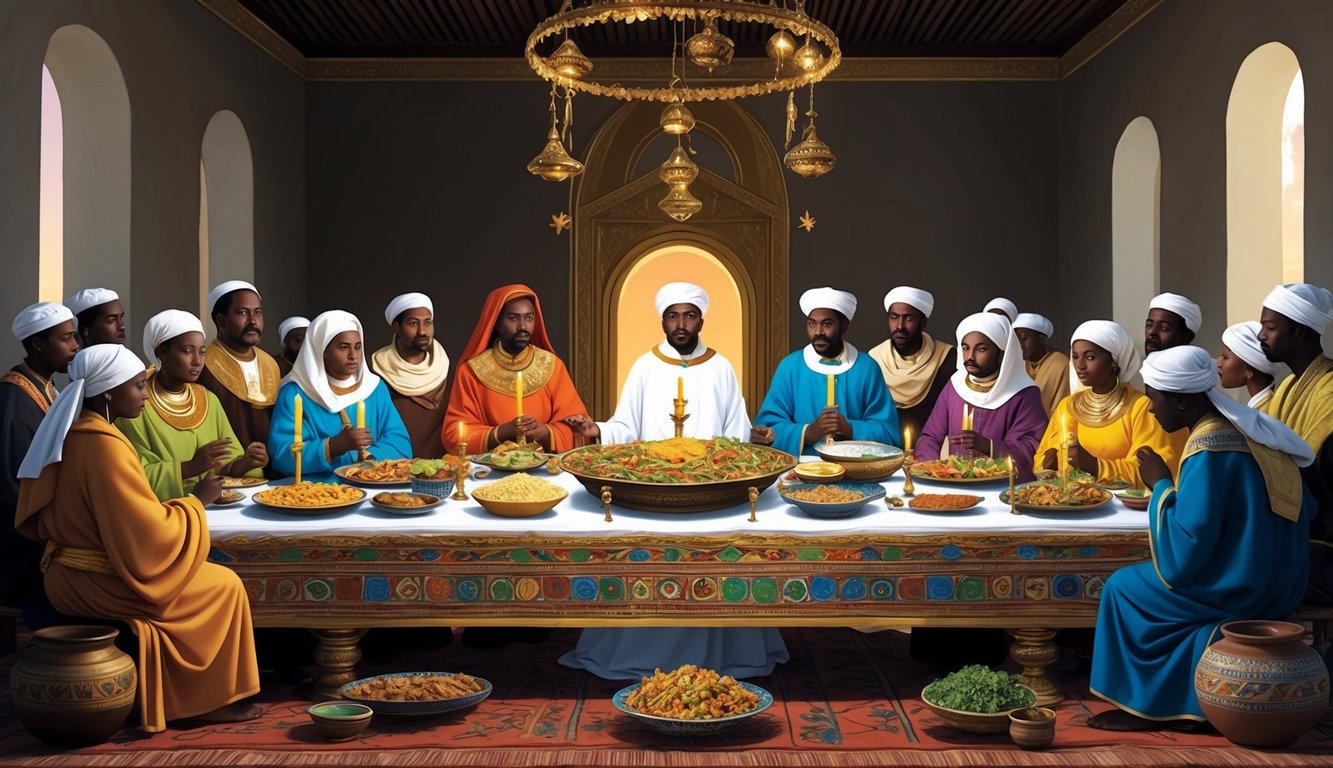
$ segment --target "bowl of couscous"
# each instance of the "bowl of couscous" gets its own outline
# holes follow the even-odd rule
[[[546,512],[568,497],[567,491],[559,486],[542,479],[523,473],[517,473],[480,486],[471,492],[472,498],[490,513],[498,516],[516,518],[537,516]]]

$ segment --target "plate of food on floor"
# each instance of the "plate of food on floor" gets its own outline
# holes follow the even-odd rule
[[[667,673],[657,669],[655,674],[620,690],[613,697],[612,703],[621,712],[632,717],[653,730],[670,735],[693,736],[716,734],[737,726],[773,705],[773,696],[759,686],[720,675],[716,671],[687,664]]]
[[[433,715],[473,706],[489,697],[493,689],[490,682],[482,678],[463,673],[443,672],[400,672],[368,677],[345,684],[338,690],[342,698],[369,706],[378,714],[399,715]]]

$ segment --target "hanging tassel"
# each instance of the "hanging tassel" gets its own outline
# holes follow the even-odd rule
[[[571,130],[573,117],[572,106],[572,101],[573,93],[572,89],[565,88],[565,106],[564,125],[562,137],[567,152],[572,152],[573,149],[571,137]]]
[[[784,149],[790,149],[791,142],[794,135],[798,113],[794,104],[793,91],[789,91],[786,108],[786,119],[785,140]]]

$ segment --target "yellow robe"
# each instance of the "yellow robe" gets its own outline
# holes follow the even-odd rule
[[[1038,363],[1025,362],[1026,370],[1040,388],[1042,404],[1048,417],[1052,415],[1060,402],[1070,394],[1069,373],[1069,359],[1067,355],[1051,349]]]
[[[1072,431],[1076,432],[1078,445],[1099,459],[1098,482],[1109,482],[1119,478],[1141,488],[1143,484],[1135,454],[1140,447],[1149,447],[1162,456],[1173,477],[1177,475],[1188,431],[1184,429],[1169,434],[1164,432],[1154,416],[1148,411],[1149,401],[1142,392],[1130,388],[1130,403],[1116,420],[1102,426],[1091,426],[1079,422],[1070,407],[1071,397],[1063,398],[1054,411],[1034,458],[1034,468],[1041,471],[1045,466],[1043,458],[1047,450],[1059,448],[1062,419],[1066,419]]]
[[[129,624],[139,639],[139,698],[143,731],[164,731],[167,721],[199,715],[259,692],[259,681],[248,598],[238,577],[225,567],[207,562],[210,540],[204,508],[194,496],[159,503],[127,438],[100,417],[86,411],[75,421],[64,442],[62,461],[47,466],[37,480],[23,480],[15,526],[26,535],[48,542],[44,584],[54,608],[70,615],[121,620]],[[58,548],[89,549],[91,553],[60,553]]]
[[[1288,376],[1280,385],[1265,406],[1267,413],[1283,422],[1308,443],[1317,455],[1333,431],[1333,359],[1322,356],[1314,361],[1300,376]]]

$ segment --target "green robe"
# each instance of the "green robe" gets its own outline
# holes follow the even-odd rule
[[[181,472],[181,464],[193,458],[200,445],[223,438],[231,440],[223,473],[244,454],[244,447],[239,442],[217,397],[211,392],[200,387],[198,391],[204,394],[206,413],[201,424],[193,430],[181,430],[165,422],[150,402],[145,404],[144,411],[134,419],[117,418],[116,425],[127,437],[133,446],[155,495],[162,501],[184,497],[190,493],[203,475],[183,479]],[[246,473],[246,476],[263,477],[262,470],[257,468]]]

